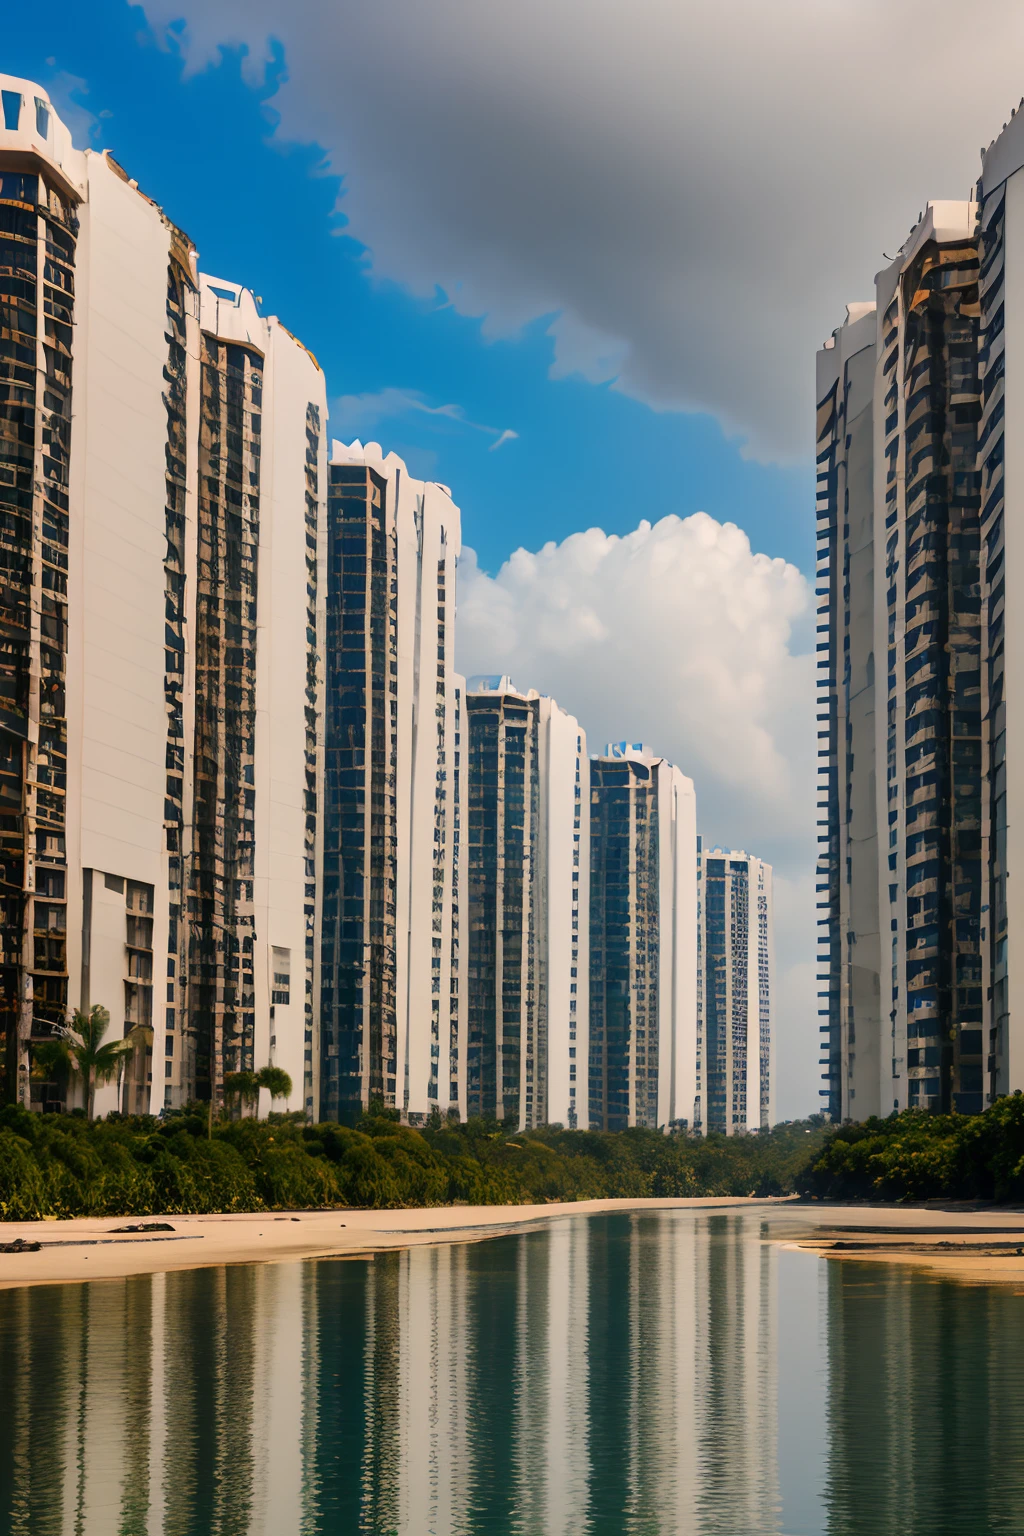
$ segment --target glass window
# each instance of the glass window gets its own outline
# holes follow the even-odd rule
[[[22,102],[21,93],[5,90],[0,95],[2,99],[2,105],[5,131],[18,131]]]
[[[44,139],[48,138],[49,134],[50,113],[47,104],[39,98],[35,98],[36,120],[36,131],[38,136]]]

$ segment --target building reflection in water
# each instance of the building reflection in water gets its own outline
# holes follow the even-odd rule
[[[774,1329],[775,1251],[748,1221],[731,1214],[695,1219],[658,1215],[568,1219],[522,1236],[388,1253],[373,1260],[209,1269],[78,1286],[0,1293],[0,1381],[6,1430],[0,1441],[0,1512],[12,1532],[254,1536],[294,1532],[412,1533],[763,1532],[776,1530]]]
[[[780,1281],[819,1262],[766,1243],[759,1214],[738,1212],[566,1218],[526,1235],[387,1253],[375,1259],[218,1268],[112,1282],[0,1292],[0,1532],[28,1536],[387,1536],[765,1536],[798,1529],[781,1514],[777,1327]],[[827,1448],[795,1461],[814,1492],[806,1505],[831,1536],[1020,1529],[1024,1453],[1019,1449],[1024,1368],[1024,1302],[1008,1292],[939,1284],[886,1267],[821,1263],[825,1355],[801,1354],[810,1402],[814,1376],[828,1370]],[[788,1359],[785,1402],[805,1395]],[[794,1434],[787,1412],[785,1462],[788,1466]],[[817,1337],[817,1315],[806,1318],[806,1337]]]
[[[905,1536],[909,1533],[1009,1533],[1024,1530],[1024,1297],[1008,1286],[960,1286],[888,1265],[836,1263],[827,1267],[828,1445],[824,1497],[830,1536]]]

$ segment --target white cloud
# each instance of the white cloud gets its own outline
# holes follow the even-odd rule
[[[460,405],[452,403],[431,406],[418,391],[389,387],[377,392],[342,396],[331,402],[330,417],[332,428],[344,436],[364,436],[384,420],[418,413],[446,420],[495,438],[488,451],[498,449],[505,443],[518,438],[519,434],[511,429],[501,429],[471,420]]]
[[[285,137],[319,143],[346,179],[343,205],[353,234],[370,248],[372,271],[430,297],[440,289],[463,314],[486,315],[489,334],[506,333],[539,316],[554,316],[555,370],[607,380],[659,407],[710,410],[758,456],[792,455],[809,449],[814,348],[841,318],[845,301],[870,295],[883,250],[894,250],[928,197],[963,197],[978,173],[978,147],[992,138],[1021,92],[1024,8],[1010,0],[809,0],[520,0],[513,6],[464,0],[292,0],[143,0],[157,31],[184,17],[191,67],[217,61],[222,42],[249,46],[248,77],[260,79],[272,36],[283,44],[290,77],[273,100]],[[984,72],[964,69],[984,49]]]
[[[457,639],[460,666],[472,673],[512,672],[518,681],[551,693],[585,721],[592,744],[621,739],[644,740],[679,764],[699,785],[704,825],[713,836],[763,841],[767,828],[778,847],[806,837],[809,777],[813,768],[813,657],[793,651],[793,631],[808,615],[811,594],[803,575],[791,564],[752,552],[745,532],[699,513],[683,520],[671,515],[620,538],[594,528],[532,553],[519,548],[493,578],[477,568],[472,551],[466,551],[460,566]]]
[[[459,564],[457,662],[466,674],[510,672],[516,684],[550,693],[585,725],[591,752],[613,739],[641,740],[679,765],[696,783],[700,829],[710,838],[769,858],[776,869],[779,1059],[778,1113],[787,1117],[817,1109],[813,972],[814,917],[813,874],[814,727],[813,655],[803,650],[812,603],[810,587],[795,566],[754,552],[744,532],[700,513],[682,520],[671,515],[620,538],[593,528],[533,553],[518,549],[493,577],[479,570],[470,549]]]

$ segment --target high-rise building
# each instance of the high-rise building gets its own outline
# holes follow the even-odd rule
[[[315,1018],[315,868],[318,792],[317,724],[321,709],[322,575],[326,464],[326,403],[323,376],[313,356],[274,318],[264,319],[252,294],[239,285],[202,277],[200,298],[200,408],[196,531],[194,741],[191,847],[185,861],[188,934],[179,960],[187,969],[185,1077],[189,1093],[208,1096],[206,1070],[257,1069],[268,1061],[285,1068],[293,1079],[293,1107],[313,1108],[312,1042]]]
[[[817,883],[819,1008],[825,1107],[833,1121],[840,1119],[848,1021],[855,1016],[860,1024],[859,1070],[873,1084],[879,1076],[878,1051],[881,1040],[878,811],[875,788],[874,449],[874,398],[876,363],[876,316],[873,302],[848,306],[847,321],[818,355],[817,496],[817,634],[818,845]]]
[[[986,842],[982,811],[983,758],[982,621],[978,423],[980,415],[977,207],[968,203],[931,203],[895,259],[876,279],[876,306],[857,306],[819,355],[818,459],[819,631],[821,635],[819,741],[820,807],[828,812],[819,871],[822,947],[819,981],[827,983],[826,1096],[831,1117],[860,1119],[911,1105],[974,1112],[982,1109]]]
[[[0,211],[6,256],[0,267],[6,338],[0,350],[0,493],[6,528],[0,582],[4,691],[0,719],[0,987],[8,1094],[45,1103],[57,1085],[29,1081],[30,1042],[48,1037],[73,1007],[107,1006],[114,1037],[141,1025],[153,1029],[152,1045],[130,1063],[121,1103],[131,1111],[222,1095],[224,1072],[274,1063],[293,1077],[292,1109],[310,1103],[304,1036],[312,1030],[320,573],[324,502],[326,393],[322,373],[308,352],[242,288],[199,277],[192,244],[108,155],[77,151],[39,86],[0,76]],[[97,1096],[101,1111],[117,1102],[113,1086]]]
[[[695,1129],[708,1133],[742,1134],[750,1130],[769,1129],[774,1123],[771,1009],[774,938],[771,866],[745,852],[705,847],[697,837],[698,962]]]
[[[972,202],[931,204],[892,266],[877,278],[878,345],[877,410],[881,447],[875,474],[877,548],[885,538],[887,583],[876,590],[876,657],[885,656],[885,715],[878,700],[876,763],[883,766],[887,857],[880,892],[881,933],[888,934],[880,994],[891,1050],[877,1052],[883,1079],[879,1108],[909,1105],[977,1112],[982,1109],[981,811],[982,735],[979,479],[976,462],[980,393],[978,377],[978,250],[975,236],[976,206]],[[857,1039],[849,1047],[856,1072]],[[891,1105],[881,1094],[892,1083]]]
[[[461,968],[459,904],[453,900],[459,817],[458,798],[464,685],[454,672],[452,638],[455,603],[455,567],[460,545],[460,516],[445,486],[413,479],[395,454],[383,455],[377,444],[333,444],[330,464],[326,642],[327,665],[323,840],[321,859],[322,909],[319,1112],[324,1119],[350,1119],[375,1100],[420,1124],[433,1111],[459,1107]]]
[[[469,1114],[494,1116],[527,1128],[549,1123],[587,1127],[588,995],[587,906],[589,849],[586,741],[579,723],[548,697],[516,690],[507,676],[470,679],[465,705],[465,826],[461,845],[463,906],[468,918],[466,999],[466,1106]]]
[[[696,984],[697,980],[696,811],[693,782],[641,744],[621,742],[590,760],[590,1123],[596,1129],[617,1130],[632,1126],[692,1128],[696,1121],[697,1079]]]
[[[985,776],[982,812],[983,844],[988,854],[982,898],[988,920],[983,980],[990,1003],[984,1025],[983,1084],[987,1099],[1024,1089],[1024,904],[1017,901],[1024,878],[1024,808],[1021,769],[1024,756],[1024,612],[1018,629],[1014,597],[1018,554],[1024,562],[1024,533],[1017,530],[1024,512],[1024,458],[1020,452],[1024,399],[1016,394],[1014,358],[1024,354],[1024,113],[1019,108],[984,156],[979,190],[980,302],[980,419],[977,430],[981,552]]]

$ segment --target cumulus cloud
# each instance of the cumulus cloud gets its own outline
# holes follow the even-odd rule
[[[658,407],[711,411],[758,456],[783,457],[808,450],[814,348],[841,318],[845,301],[871,295],[873,275],[929,197],[964,197],[978,172],[978,147],[990,140],[1020,95],[1024,8],[1009,0],[855,0],[521,0],[511,6],[465,0],[292,0],[142,0],[151,24],[198,69],[217,59],[223,43],[246,46],[250,79],[260,79],[274,38],[284,46],[289,78],[274,98],[284,137],[319,143],[345,180],[344,208],[351,233],[368,246],[372,271],[428,296],[441,289],[461,313],[484,317],[492,335],[550,315],[556,370],[609,381]],[[983,44],[984,77],[963,70]]]
[[[460,564],[457,639],[459,665],[470,674],[512,672],[517,682],[549,692],[586,724],[592,750],[613,739],[645,740],[695,778],[703,823],[711,836],[763,844],[767,830],[781,858],[794,840],[804,849],[813,762],[813,657],[794,651],[794,631],[804,627],[811,603],[808,583],[794,565],[753,552],[742,530],[699,513],[683,520],[671,515],[620,538],[593,527],[534,553],[519,548],[493,577],[479,570],[469,549]]]
[[[495,438],[488,451],[499,448],[509,441],[517,439],[519,434],[511,429],[501,429],[471,420],[461,405],[450,403],[433,406],[417,391],[389,387],[381,391],[342,396],[331,402],[330,419],[334,428],[346,436],[363,436],[383,421],[416,413],[446,420]]]
[[[510,672],[518,686],[550,693],[585,725],[591,752],[616,739],[641,740],[679,765],[696,783],[699,827],[709,839],[767,857],[776,869],[777,1017],[779,1034],[779,1114],[788,1118],[818,1108],[815,1061],[813,820],[815,747],[813,667],[809,630],[813,594],[795,566],[753,551],[743,531],[699,513],[683,520],[671,515],[620,538],[593,528],[533,552],[518,549],[493,577],[478,568],[472,550],[463,550],[458,583],[457,662],[466,674]]]

